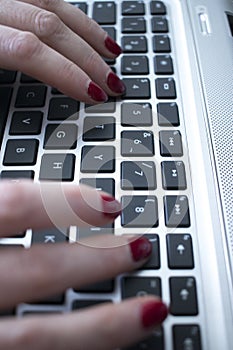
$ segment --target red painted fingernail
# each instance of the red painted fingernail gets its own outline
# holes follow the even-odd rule
[[[119,55],[122,53],[122,50],[120,46],[109,36],[107,36],[105,40],[105,45],[108,50],[112,53],[118,56]]]
[[[166,318],[168,314],[168,310],[166,305],[163,302],[159,301],[152,301],[145,304],[143,305],[141,318],[142,320],[142,324],[144,328],[149,328],[159,324],[163,322]]]
[[[112,72],[111,71],[108,75],[107,80],[107,84],[108,86],[113,92],[122,94],[123,93],[124,93],[126,88],[125,87],[124,83],[120,80],[118,76]]]
[[[132,255],[134,261],[137,261],[145,259],[150,256],[150,255],[152,251],[152,245],[150,241],[144,237],[140,237],[140,238],[134,240],[130,242],[130,246]]]
[[[122,208],[121,209],[121,204],[113,197],[105,195],[102,195],[102,200],[103,214],[108,217],[112,219],[114,219],[119,215],[120,215]]]
[[[94,100],[98,102],[103,102],[107,101],[108,97],[106,94],[99,86],[92,82],[91,81],[88,87],[88,95]]]

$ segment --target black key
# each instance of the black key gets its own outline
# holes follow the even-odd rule
[[[87,293],[112,293],[114,289],[114,280],[110,279],[108,280],[107,280],[99,282],[89,285],[75,289],[76,292]]]
[[[154,68],[155,74],[160,75],[169,75],[174,73],[173,69],[173,65],[172,60],[170,55],[156,55],[154,59]]]
[[[161,265],[160,262],[160,247],[159,236],[156,234],[145,234],[144,237],[145,237],[150,240],[150,241],[152,245],[152,251],[151,255],[149,259],[140,269],[159,269]]]
[[[159,350],[164,350],[164,335],[162,327],[156,327],[152,334],[149,338],[143,340],[136,344],[126,348],[123,349],[125,350],[150,350],[154,349]]]
[[[72,310],[74,310],[81,309],[98,305],[104,303],[112,302],[112,300],[110,299],[86,299],[82,300],[77,300],[73,301],[72,306]]]
[[[0,121],[1,119],[0,126],[0,146],[1,148],[2,139],[4,134],[5,126],[7,121],[9,108],[12,94],[13,90],[11,87],[0,87]]]
[[[139,162],[126,161],[121,163],[121,188],[124,190],[149,190],[156,189],[156,177],[155,166],[154,162],[143,161]]]
[[[65,119],[73,120],[78,120],[79,102],[73,99],[66,97],[60,97],[58,98],[52,98],[50,102],[48,114],[48,120],[67,120]]]
[[[200,350],[202,349],[201,342],[201,338],[200,329],[199,325],[193,324],[184,324],[186,325],[180,324],[182,325],[174,325],[173,328],[173,349],[176,350]]]
[[[148,49],[147,46],[147,40],[145,36],[134,36],[130,35],[132,36],[123,36],[121,41],[121,45],[123,52],[128,53],[146,53]]]
[[[66,124],[62,123],[64,124],[51,124],[47,125],[45,133],[44,148],[47,149],[72,149],[76,148],[78,129],[78,127],[74,124]]]
[[[145,13],[145,6],[143,2],[141,1],[123,1],[122,4],[122,15],[128,15],[126,16],[133,15],[144,15]]]
[[[43,107],[45,104],[45,99],[46,95],[47,87],[42,85],[33,85],[29,86],[20,86],[18,90],[17,96],[16,98],[15,107],[19,108],[32,107]]]
[[[65,300],[65,298],[64,294],[55,294],[57,295],[50,296],[44,299],[33,302],[34,306],[35,304],[44,305],[54,305],[63,304]],[[56,311],[57,313],[57,310]]]
[[[169,53],[171,52],[170,39],[167,35],[155,35],[153,38],[153,51],[157,53]]]
[[[160,16],[156,16],[151,19],[152,32],[155,33],[167,33],[169,30],[168,26],[168,22],[166,18],[167,17]]]
[[[158,120],[158,124],[161,126],[179,126],[180,124],[179,113],[177,104],[174,102],[170,103],[158,103],[157,108]]]
[[[40,81],[39,81],[33,77],[29,76],[25,74],[21,73],[20,82],[23,83],[40,83]]]
[[[160,154],[163,156],[169,157],[176,156],[178,157],[183,155],[182,139],[179,131],[175,130],[176,131],[163,131],[159,132],[160,146]]]
[[[197,295],[195,278],[191,277],[173,277],[169,279],[170,289],[170,298],[171,302],[170,307],[170,311],[172,315],[181,316],[186,316],[197,315],[198,313]]]
[[[92,105],[85,105],[85,112],[88,113],[111,113],[115,112],[116,106],[116,102],[115,98],[111,97],[109,97],[108,101],[104,103]]]
[[[40,111],[24,111],[20,112],[14,112],[11,123],[9,133],[11,135],[28,135],[39,134],[41,131],[42,122],[43,118],[43,113]]]
[[[122,209],[123,207],[121,218],[121,225],[125,227],[132,227],[136,228],[147,227],[158,227],[158,209],[157,198],[154,196],[122,196]]]
[[[126,55],[128,56],[123,56],[121,62],[121,74],[126,75],[144,75],[149,74],[149,69],[148,58],[145,56],[139,55],[141,56],[132,55],[134,56]]]
[[[139,99],[148,99],[151,97],[150,88],[150,83],[148,79],[146,78],[125,78],[123,79],[122,79],[126,87],[126,91],[122,97],[124,99],[134,99],[138,98]]]
[[[193,269],[194,267],[193,249],[192,244],[192,239],[190,234],[168,234],[166,238],[167,240],[168,263],[169,268],[174,269]]]
[[[106,117],[87,117],[84,119],[83,136],[83,140],[86,141],[99,141],[114,140],[115,138],[115,119],[116,118],[104,116]]]
[[[146,33],[146,22],[144,18],[142,17],[124,17],[122,20],[121,26],[122,28],[122,33]]]
[[[0,69],[0,84],[11,84],[15,82],[17,72],[15,71],[8,70],[2,69]]]
[[[45,154],[42,156],[40,172],[39,179],[42,180],[65,181],[73,181],[74,176],[75,156],[72,154],[62,154],[59,153],[55,154]]]
[[[39,230],[33,230],[32,233],[32,239],[31,244],[39,244],[37,243],[44,244],[48,244],[63,243],[68,242],[68,230],[64,230],[64,232],[63,232],[56,228],[51,228],[53,229]]]
[[[0,175],[1,178],[4,179],[8,179],[13,181],[17,181],[17,182],[21,179],[27,178],[28,179],[33,179],[34,177],[34,171],[28,170],[17,170],[13,171],[2,171]]]
[[[190,220],[189,209],[188,198],[185,196],[177,196],[171,195],[173,196],[165,196],[164,199],[165,221],[166,226],[169,227],[189,227],[190,225]]]
[[[12,140],[8,140],[7,142],[6,149],[4,157],[3,164],[6,165],[12,166],[13,165],[34,165],[36,162],[38,146],[38,140],[32,139],[16,139]]]
[[[111,223],[104,226],[96,226],[83,228],[79,227],[77,229],[76,240],[86,239],[84,238],[89,237],[90,237],[94,235],[114,234],[114,225],[115,224]]]
[[[156,95],[158,99],[175,99],[176,97],[176,89],[175,82],[173,78],[159,78],[155,80],[156,86]]]
[[[83,11],[86,15],[87,13],[87,4],[84,2],[77,2],[73,3],[73,1],[71,4],[76,7]]]
[[[185,170],[184,163],[180,161],[175,161],[177,162],[171,161],[161,162],[162,174],[162,178],[163,188],[167,190],[183,190],[187,188]]]
[[[128,276],[130,277],[123,277],[121,280],[122,299],[124,299],[137,296],[154,295],[161,297],[162,295],[161,286],[161,282],[160,278],[154,277],[134,277]]]
[[[100,191],[103,191],[108,193],[112,195],[113,196],[115,196],[115,180],[111,178],[82,178],[81,180],[80,178],[80,183],[83,184],[90,186]]]
[[[0,318],[5,317],[10,317],[15,316],[16,312],[16,310],[14,309],[10,309],[6,310],[1,310],[0,313]]]
[[[62,92],[57,89],[53,87],[51,89],[51,93],[55,95],[63,95]]]
[[[104,26],[102,27],[114,41],[115,39],[116,41],[116,29],[113,27]]]
[[[111,173],[115,171],[115,148],[112,146],[85,146],[82,148],[81,163],[81,172],[86,173]]]
[[[17,251],[19,249],[24,249],[24,245],[11,243],[7,244],[9,243],[0,243],[0,254],[2,250],[6,251],[11,250],[11,252],[15,250]],[[25,235],[20,234],[22,235],[17,235],[9,237],[9,236],[6,238],[22,238],[26,235],[24,234]],[[0,315],[1,317],[1,313],[0,311]],[[3,237],[2,234],[1,237]]]
[[[154,136],[152,132],[150,131],[123,131],[121,134],[121,154],[124,156],[132,156],[130,157],[144,156],[146,157],[154,155]]]
[[[151,104],[147,103],[123,103],[121,106],[121,124],[124,126],[151,126],[152,124],[152,111]]]
[[[151,1],[150,6],[150,10],[152,15],[165,15],[166,13],[166,8],[165,4],[161,1]]]
[[[112,1],[105,2],[99,1],[95,2],[94,1],[93,8],[93,16],[92,16],[95,21],[100,24],[115,24],[116,22],[116,6],[114,2]]]

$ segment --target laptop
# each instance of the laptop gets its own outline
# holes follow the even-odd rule
[[[23,178],[31,178],[36,182],[45,180],[58,182],[83,183],[108,192],[122,201],[123,211],[114,224],[107,227],[92,227],[84,230],[74,227],[68,228],[66,235],[57,228],[36,232],[29,230],[16,237],[0,239],[1,246],[20,245],[27,248],[36,243],[53,244],[64,241],[75,241],[87,235],[100,233],[145,235],[151,240],[153,247],[153,256],[141,270],[119,276],[114,280],[89,286],[81,290],[69,289],[63,294],[32,304],[20,304],[15,310],[9,311],[20,317],[30,314],[58,312],[63,313],[108,301],[116,302],[132,296],[150,294],[160,295],[170,308],[169,318],[149,338],[128,348],[132,350],[144,349],[149,350],[233,350],[233,125],[233,0],[184,0],[94,1],[69,1],[96,20],[123,48],[123,54],[115,60],[106,61],[125,83],[127,92],[119,99],[110,98],[107,103],[93,106],[88,106],[63,95],[57,90],[19,72],[0,70],[0,108],[1,119],[0,130],[1,142],[0,165],[1,178],[9,178],[16,182]],[[68,139],[56,137],[57,132],[69,135]]]

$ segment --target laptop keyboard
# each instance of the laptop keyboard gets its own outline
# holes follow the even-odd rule
[[[153,244],[152,258],[139,271],[89,286],[77,291],[72,289],[61,295],[33,304],[19,305],[14,313],[22,316],[33,313],[65,312],[107,301],[113,302],[137,295],[154,294],[163,298],[170,306],[170,315],[163,327],[157,329],[151,338],[129,348],[133,350],[201,349],[201,325],[203,314],[201,299],[198,292],[201,288],[198,264],[197,243],[195,234],[191,184],[184,120],[174,46],[171,12],[167,1],[121,1],[71,2],[96,20],[123,47],[123,54],[116,60],[106,60],[115,72],[121,76],[126,86],[126,94],[120,98],[111,98],[103,105],[88,106],[63,95],[57,90],[19,72],[0,70],[0,106],[1,178],[9,178],[15,181],[22,178],[29,178],[38,181],[46,180],[83,183],[112,194],[122,201],[123,213],[115,223],[104,227],[78,228],[67,229],[67,237],[57,229],[38,231],[29,230],[19,237],[1,239],[1,248],[16,245],[28,247],[37,243],[55,243],[71,241],[71,231],[75,241],[89,234],[103,233],[122,234],[132,233],[145,234]]]

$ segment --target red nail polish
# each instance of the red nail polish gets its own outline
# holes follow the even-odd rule
[[[119,78],[117,75],[111,72],[108,75],[107,80],[107,84],[108,86],[113,92],[121,94],[124,93],[126,88],[125,87],[124,83]]]
[[[88,89],[88,95],[94,100],[98,102],[103,102],[107,101],[108,97],[106,94],[99,86],[92,82],[90,82]]]
[[[112,219],[114,219],[119,215],[120,215],[122,208],[121,209],[121,204],[113,197],[105,195],[102,195],[102,200],[103,214],[108,217]]]
[[[130,246],[133,259],[133,260],[137,262],[137,261],[145,259],[150,256],[150,255],[152,251],[152,245],[150,241],[144,237],[140,237],[140,238],[130,242]]]
[[[109,36],[107,36],[105,40],[105,45],[108,50],[112,53],[118,56],[119,55],[122,53],[122,50],[120,46]]]
[[[163,302],[159,301],[152,301],[148,303],[143,305],[142,310],[142,324],[144,328],[149,328],[157,325],[163,322],[167,316],[168,315],[168,311],[167,307]]]

